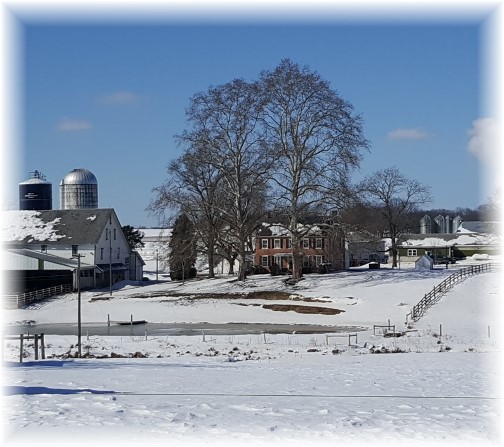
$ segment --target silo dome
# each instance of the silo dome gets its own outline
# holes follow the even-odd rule
[[[98,183],[96,178],[93,173],[86,169],[81,168],[79,169],[74,169],[64,177],[60,184],[60,209],[66,209],[98,208]]]
[[[66,175],[62,181],[62,184],[68,185],[70,184],[77,185],[97,185],[98,183],[96,178],[94,174],[90,171],[81,167],[80,169],[75,169]]]
[[[34,171],[31,178],[19,184],[19,199],[20,203],[19,208],[21,210],[52,210],[52,184],[46,180],[45,176],[40,171]]]

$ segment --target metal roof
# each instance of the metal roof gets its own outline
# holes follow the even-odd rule
[[[42,210],[37,212],[37,225],[46,225],[51,224],[57,237],[49,240],[43,237],[38,236],[35,228],[31,235],[27,236],[22,240],[15,239],[11,241],[5,240],[6,245],[13,246],[23,246],[27,244],[46,243],[54,246],[61,245],[78,245],[97,244],[110,219],[111,214],[114,213],[114,209],[72,209],[68,210]],[[23,211],[8,211],[5,213],[23,213]]]
[[[61,182],[60,185],[67,185],[71,184],[80,185],[96,185],[98,184],[97,180],[95,176],[92,172],[88,170],[83,168],[78,168],[80,169],[75,169],[68,173]]]
[[[38,184],[51,185],[51,183],[47,181],[40,178],[31,178],[27,180],[20,183],[19,184],[19,185],[23,185]]]
[[[77,269],[78,265],[78,260],[66,258],[46,253],[38,252],[34,250],[26,249],[14,249],[6,248],[5,251],[13,253],[31,258],[38,259],[55,264]],[[93,265],[86,264],[82,261],[80,267],[82,270],[89,269],[93,269],[96,267]]]

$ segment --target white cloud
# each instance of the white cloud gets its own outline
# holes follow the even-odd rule
[[[430,134],[420,129],[407,128],[405,129],[396,129],[388,132],[387,137],[389,140],[419,140],[424,139],[430,136]]]
[[[67,132],[78,131],[89,130],[92,126],[88,121],[81,119],[62,118],[59,122],[56,127],[58,131]]]
[[[139,101],[140,97],[136,94],[128,91],[118,91],[113,93],[101,96],[97,100],[98,103],[104,105],[128,105],[133,104]]]
[[[476,156],[480,161],[490,161],[494,160],[497,153],[498,132],[498,128],[496,120],[492,118],[480,118],[472,122],[472,128],[467,132],[470,136],[467,148],[469,152]]]

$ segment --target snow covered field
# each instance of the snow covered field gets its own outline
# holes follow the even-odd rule
[[[502,413],[501,366],[501,270],[473,276],[449,291],[414,327],[406,328],[405,316],[421,297],[455,270],[470,264],[470,260],[445,269],[418,271],[411,268],[349,271],[328,275],[309,275],[295,287],[286,287],[282,277],[253,276],[243,285],[228,277],[179,283],[164,282],[147,286],[123,285],[110,300],[95,300],[108,295],[107,291],[83,292],[83,323],[106,322],[109,313],[112,320],[144,319],[150,322],[267,323],[299,324],[338,325],[363,326],[365,330],[349,334],[267,334],[178,336],[150,334],[118,337],[86,336],[84,325],[83,350],[90,358],[74,359],[76,336],[46,336],[46,361],[33,362],[33,347],[23,364],[14,363],[19,352],[16,343],[5,341],[4,394],[4,445],[53,445],[108,444],[163,445],[326,444],[343,443],[404,444],[499,444],[503,439],[498,427]],[[30,320],[37,323],[76,322],[76,294],[3,313],[4,324]],[[336,315],[308,314],[274,311],[261,306],[265,304],[292,304],[344,310]],[[276,300],[238,296],[237,292],[255,292],[263,290],[289,292],[291,299]],[[389,319],[404,336],[384,337],[380,329],[374,334],[373,325],[386,325]],[[235,293],[232,299],[223,298],[219,293]]]

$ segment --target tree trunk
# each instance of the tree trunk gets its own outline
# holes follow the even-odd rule
[[[300,240],[297,234],[293,233],[292,240],[292,279],[297,282],[302,276],[302,254],[300,248]]]
[[[242,241],[240,241],[239,253],[238,254],[239,265],[238,280],[243,282],[246,278],[245,263],[246,265],[246,256],[245,243]]]
[[[215,257],[214,252],[215,252],[214,248],[213,243],[209,244],[208,251],[208,259],[209,269],[208,278],[214,278],[215,276],[215,268],[214,270]]]
[[[229,265],[229,269],[228,274],[230,275],[234,275],[234,263],[236,259],[236,254],[230,254],[229,257],[226,257],[227,262],[228,260]]]
[[[393,268],[397,267],[397,252],[398,254],[396,238],[392,237],[391,242],[392,260],[392,268]]]

